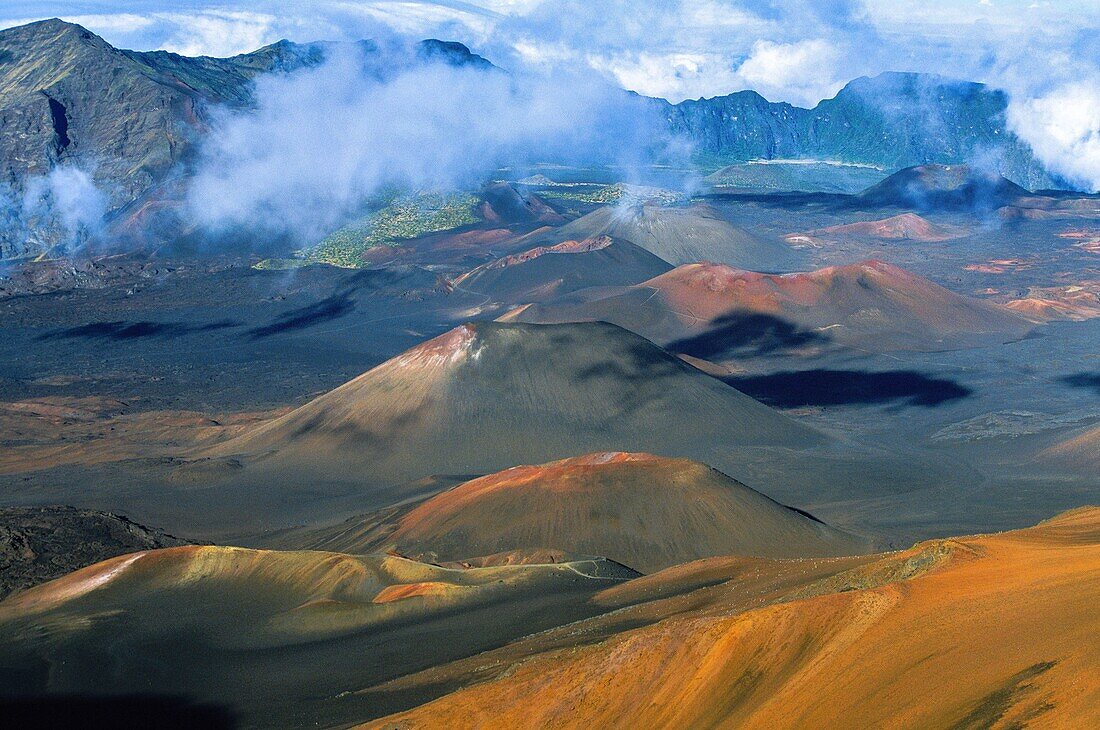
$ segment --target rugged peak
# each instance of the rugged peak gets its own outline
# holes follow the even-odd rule
[[[930,73],[895,71],[887,71],[871,76],[861,76],[847,83],[839,93],[852,92],[861,92],[869,90],[879,91],[912,92],[921,88],[946,87],[984,87],[984,85],[976,82],[971,82]]]
[[[14,44],[32,44],[37,45],[62,43],[66,44],[91,41],[106,46],[107,42],[82,26],[54,18],[34,22],[0,31],[0,42]]]
[[[418,44],[417,56],[421,59],[431,61],[441,61],[453,66],[470,66],[486,70],[496,68],[491,62],[479,55],[473,53],[468,47],[461,43],[453,41],[444,41],[436,39],[425,39]]]

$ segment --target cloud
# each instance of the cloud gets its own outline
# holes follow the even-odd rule
[[[505,68],[598,72],[610,83],[674,101],[753,88],[769,98],[809,106],[835,93],[844,81],[885,71],[921,71],[986,83],[1009,92],[1017,127],[1038,153],[1067,171],[1087,167],[1088,137],[1070,142],[1053,118],[1052,104],[1065,102],[1055,91],[1100,73],[1100,4],[1092,0],[995,0],[991,6],[954,0],[666,0],[657,2],[569,0],[301,0],[291,4],[281,0],[188,0],[186,13],[170,0],[132,0],[121,13],[115,0],[21,0],[0,10],[22,19],[62,14],[130,48],[168,47],[179,52],[225,55],[248,50],[283,37],[302,41],[407,35],[460,40]]]
[[[113,13],[111,14],[79,15],[68,17],[67,21],[84,26],[101,34],[133,34],[147,29],[156,22],[153,18],[133,13]]]
[[[478,184],[497,167],[551,159],[579,162],[599,161],[629,164],[660,140],[655,137],[656,123],[650,124],[645,104],[589,75],[565,74],[520,76],[443,64],[407,65],[380,82],[364,75],[365,58],[344,48],[320,67],[258,80],[255,110],[247,113],[222,112],[204,145],[189,196],[189,209],[198,224],[215,231],[241,225],[305,239],[317,236],[357,212],[372,195],[391,187],[443,190]]]
[[[83,244],[101,231],[108,204],[107,196],[96,185],[86,171],[70,165],[60,165],[46,175],[32,178],[26,183],[22,204],[22,218],[39,221],[38,227],[55,231],[58,238],[70,248]]]
[[[593,54],[584,59],[590,67],[602,72],[614,79],[621,87],[647,95],[665,98],[687,98],[705,96],[714,88],[741,88],[741,81],[725,58],[712,54],[683,53],[663,54],[641,53],[627,53],[606,57]]]
[[[225,57],[251,51],[280,39],[276,26],[276,17],[270,14],[242,11],[224,11],[214,10],[201,13],[156,13],[151,19],[174,26],[174,31],[163,44],[163,49],[183,55],[195,56],[202,55]]]
[[[838,78],[837,65],[841,54],[835,46],[822,39],[811,39],[795,43],[781,44],[763,40],[754,44],[751,55],[737,68],[737,75],[746,86],[755,90],[772,100],[781,100],[804,106],[812,106],[821,99],[832,96],[841,88],[847,79]]]
[[[331,9],[352,16],[360,16],[400,34],[413,36],[442,35],[482,40],[492,31],[498,13],[466,3],[457,3],[453,6],[446,3],[416,2],[404,0],[375,0],[366,2],[341,2],[332,4]]]
[[[1008,120],[1010,128],[1031,146],[1037,157],[1052,171],[1093,192],[1100,192],[1100,74],[1092,78],[1064,85],[1040,96],[1013,101],[1008,108]]]

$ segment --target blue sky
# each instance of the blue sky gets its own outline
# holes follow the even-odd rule
[[[54,15],[84,25],[116,45],[140,50],[162,48],[189,55],[233,55],[279,40],[343,40],[391,35],[459,40],[503,67],[585,72],[638,92],[677,101],[753,88],[771,100],[810,106],[836,93],[847,80],[888,70],[912,70],[989,83],[1010,93],[1009,125],[1056,170],[1091,188],[1100,188],[1100,0],[650,0],[240,0],[6,0],[0,7],[0,28]]]

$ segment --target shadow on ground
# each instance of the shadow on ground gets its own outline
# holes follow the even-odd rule
[[[795,324],[775,316],[751,312],[733,312],[717,318],[712,322],[712,328],[701,334],[671,342],[666,346],[669,351],[705,359],[726,355],[768,355],[812,345],[820,345],[828,342],[829,338],[821,333],[798,328]]]
[[[181,697],[149,695],[107,697],[63,696],[0,699],[0,716],[8,728],[69,728],[125,730],[189,730],[193,728],[204,728],[208,730],[228,730],[238,726],[237,718],[231,710],[215,705],[195,702]]]
[[[306,306],[281,314],[270,324],[248,330],[248,334],[254,339],[261,339],[280,333],[308,328],[317,324],[338,319],[352,312],[356,306],[350,292],[343,292]]]
[[[972,390],[952,380],[931,377],[915,371],[873,372],[869,371],[812,369],[803,371],[789,371],[757,376],[732,376],[723,378],[724,382],[757,399],[775,407],[791,407],[889,403],[898,402],[913,406],[932,407],[971,396]]]
[[[181,322],[166,322],[144,321],[133,322],[117,321],[95,322],[45,334],[38,338],[44,340],[69,339],[99,339],[115,341],[122,341],[146,338],[172,338],[190,334],[219,330],[239,326],[239,322],[228,320],[222,320],[215,322],[198,325]]]
[[[1058,379],[1063,383],[1072,387],[1092,390],[1098,395],[1100,395],[1100,373],[1085,373],[1083,372]]]

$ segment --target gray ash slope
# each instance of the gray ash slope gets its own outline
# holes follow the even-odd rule
[[[629,241],[674,266],[701,261],[709,261],[755,271],[786,271],[798,267],[802,255],[781,241],[754,235],[729,223],[711,206],[704,202],[687,206],[667,207],[654,205],[604,206],[558,228],[531,238],[532,243],[547,245],[569,240],[580,240],[603,236],[609,236]]]
[[[540,301],[591,287],[624,286],[638,283],[671,270],[671,265],[643,248],[626,241],[601,236],[580,241],[569,241],[553,246],[538,247],[500,258],[472,269],[454,280],[455,285],[467,290],[488,295],[498,302],[519,303]]]
[[[257,467],[309,471],[364,482],[394,484],[433,474],[485,473],[521,463],[536,463],[593,451],[644,451],[695,458],[720,467],[734,465],[738,450],[755,447],[799,448],[827,444],[830,438],[791,420],[692,367],[640,337],[618,327],[603,323],[548,325],[481,323],[464,325],[412,349],[253,432],[218,447],[218,453],[250,455]]]

